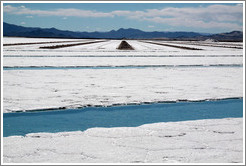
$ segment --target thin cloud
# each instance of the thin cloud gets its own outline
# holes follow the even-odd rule
[[[243,16],[243,4],[237,4],[233,6],[231,5],[212,5],[204,7],[203,6],[197,7],[187,7],[181,8],[169,7],[161,9],[149,9],[140,11],[117,10],[109,12],[104,12],[88,10],[84,10],[71,8],[66,9],[44,10],[34,10],[24,7],[26,6],[15,7],[8,5],[4,6],[3,11],[10,14],[20,15],[24,15],[51,16],[60,16],[64,18],[71,17],[85,17],[89,18],[92,17],[96,18],[105,17],[123,17],[136,20],[152,22],[161,24],[165,24],[173,26],[180,26],[202,28],[225,28],[238,30],[242,30]]]
[[[182,18],[184,17],[176,18],[168,18],[154,17],[152,18],[141,18],[144,20],[152,22],[159,23],[168,24],[172,26],[182,26],[189,27],[206,28],[229,28],[235,30],[241,30],[242,28],[241,26],[235,23],[221,22],[213,21],[205,22],[205,21],[192,18]]]
[[[22,15],[26,14],[42,16],[65,16],[86,17],[110,17],[114,16],[110,13],[101,12],[86,10],[75,9],[71,8],[65,9],[45,10],[34,10],[24,7],[26,6],[14,7],[10,5],[6,5],[3,9],[4,12],[17,15]]]

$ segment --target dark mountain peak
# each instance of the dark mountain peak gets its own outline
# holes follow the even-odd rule
[[[233,35],[241,35],[244,33],[241,31],[230,31],[232,32],[228,32],[216,34],[213,35],[226,35],[224,36]]]
[[[48,29],[45,28],[46,31],[49,31],[54,33],[58,32],[56,33],[63,31],[61,32],[65,32],[66,31],[59,30],[53,27],[51,28],[46,28]]]
[[[53,27],[48,29],[53,30],[59,30]]]
[[[121,28],[116,31],[124,31],[126,29],[123,28]]]
[[[234,33],[238,34],[242,34],[244,32],[240,31],[230,31],[232,32],[228,32],[228,34],[236,34]]]
[[[221,41],[223,40],[224,41],[243,41],[243,32],[241,31],[231,31],[233,32],[223,33],[215,34],[208,37]]]
[[[3,21],[3,25],[7,25],[11,26],[9,25],[14,26],[19,26],[17,25],[8,23],[4,22]]]
[[[138,29],[130,28],[124,29],[126,28],[121,28],[116,31],[118,32],[144,32]]]
[[[117,32],[122,31],[126,31],[128,29],[122,28],[121,28],[117,30]]]

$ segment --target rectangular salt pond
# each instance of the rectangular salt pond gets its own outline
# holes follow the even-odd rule
[[[166,122],[171,122],[192,120],[205,119],[234,118],[243,117],[243,99],[228,99],[224,100],[212,101],[192,102],[162,103],[124,106],[104,107],[89,107],[81,109],[73,109],[49,111],[37,112],[7,113],[3,113],[3,136],[5,137],[15,135],[24,135],[29,133],[46,132],[55,132],[76,131],[80,130],[83,131],[89,128],[98,127],[134,127],[149,123]]]

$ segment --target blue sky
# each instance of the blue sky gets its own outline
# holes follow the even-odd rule
[[[116,30],[120,28],[134,28],[146,31],[190,31],[208,33],[217,33],[243,29],[243,5],[239,3],[160,3],[3,3],[3,21],[8,23],[30,27],[36,27],[49,28],[54,27],[61,30],[82,31],[105,31]]]

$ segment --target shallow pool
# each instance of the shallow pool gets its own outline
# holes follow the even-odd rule
[[[229,99],[225,100],[211,101],[191,102],[163,103],[136,105],[105,107],[90,107],[79,109],[55,110],[51,111],[33,112],[11,113],[3,113],[3,136],[5,137],[15,135],[24,135],[28,133],[45,132],[59,132],[84,130],[95,127],[133,127],[149,123],[182,121],[204,119],[232,118],[243,117],[243,99]]]

